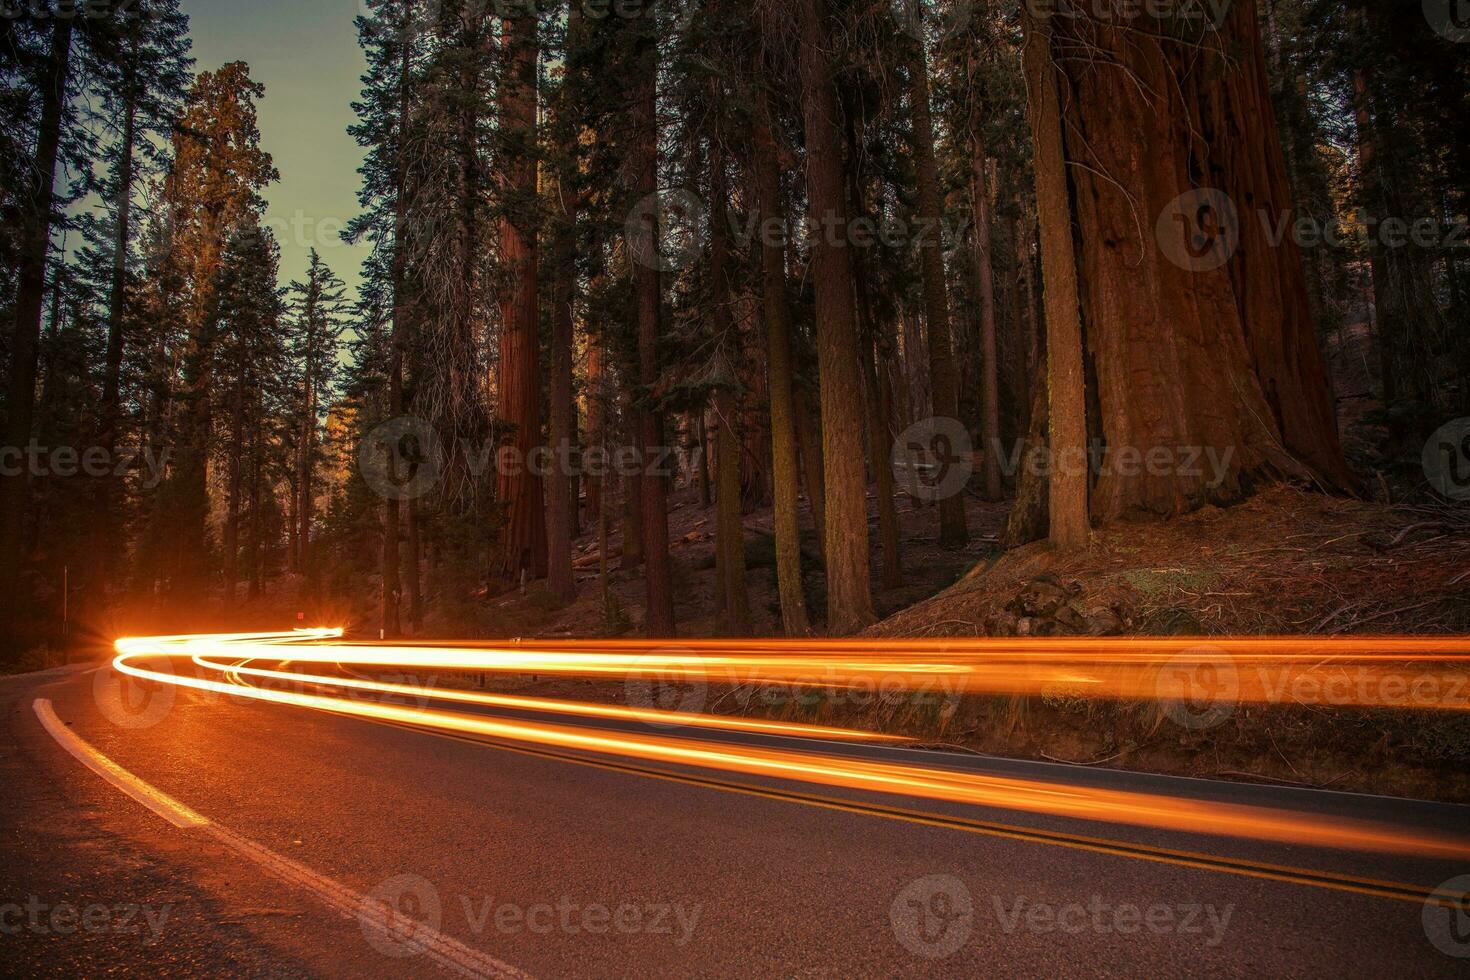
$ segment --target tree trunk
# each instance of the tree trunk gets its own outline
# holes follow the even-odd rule
[[[806,637],[812,632],[806,606],[802,574],[799,506],[798,448],[793,400],[793,366],[790,313],[786,293],[786,260],[784,246],[763,235],[760,250],[763,308],[766,330],[774,500],[774,528],[778,586],[784,630],[787,637]],[[780,173],[775,144],[768,124],[769,100],[763,87],[753,130],[753,180],[760,221],[778,220],[784,215],[780,203]]]
[[[897,513],[893,464],[894,442],[892,431],[884,411],[884,400],[874,365],[878,348],[874,335],[875,327],[870,323],[864,330],[863,362],[862,367],[866,395],[870,465],[873,470],[880,542],[883,559],[882,585],[884,589],[895,589],[903,586],[902,558],[900,545],[901,531]]]
[[[229,466],[227,481],[227,493],[226,516],[223,539],[224,596],[226,603],[232,605],[235,601],[238,576],[239,530],[243,473],[244,431],[244,404],[243,383],[237,382],[232,393],[231,430]]]
[[[1026,31],[1023,58],[1028,95],[1028,112],[1033,141],[1044,282],[1044,299],[1048,336],[1048,371],[1047,375],[1049,447],[1053,460],[1084,459],[1087,433],[1080,311],[1057,80],[1052,51],[1052,22],[1048,13],[1025,17]],[[1053,466],[1049,475],[1050,540],[1061,551],[1084,548],[1090,539],[1086,467]]]
[[[643,530],[644,500],[641,468],[622,475],[621,484],[623,515],[623,552],[620,567],[625,570],[635,569],[643,564],[645,535]],[[636,449],[638,443],[637,429],[641,421],[630,391],[625,387],[622,394],[622,415],[628,431],[624,434],[630,438]]]
[[[263,495],[262,469],[263,465],[261,441],[262,407],[257,396],[252,408],[249,544],[247,548],[248,580],[247,597],[251,600],[258,599],[262,592],[263,538],[263,517],[262,513]]]
[[[602,464],[595,473],[590,467],[585,475],[586,497],[586,511],[590,519],[600,523],[603,511],[602,499],[607,491],[606,438],[605,365],[602,333],[598,331],[588,336],[586,379],[587,447],[598,450]]]
[[[313,373],[316,369],[313,353],[308,349],[306,368],[307,374],[304,415],[300,437],[301,441],[298,460],[298,491],[300,498],[298,509],[299,532],[297,536],[298,554],[297,561],[298,567],[305,578],[308,592],[313,590],[314,569],[311,552],[311,527],[313,519],[313,487],[314,483],[317,399]]]
[[[409,622],[411,631],[416,635],[421,630],[423,615],[423,591],[421,583],[420,564],[423,552],[421,543],[423,516],[417,501],[410,500],[407,507],[407,526],[405,563]]]
[[[645,576],[647,596],[645,634],[650,637],[673,637],[675,628],[669,541],[666,482],[656,471],[664,440],[662,414],[647,402],[638,410],[637,443],[642,475],[637,481],[641,489]],[[655,39],[647,38],[635,69],[638,75],[633,111],[634,197],[646,201],[658,193],[658,141],[657,98],[658,45]],[[648,228],[653,247],[642,262],[634,261],[634,289],[638,320],[637,343],[640,382],[646,399],[651,399],[659,377],[657,346],[661,316],[661,275],[652,258],[657,254],[657,226]]]
[[[725,629],[733,635],[749,633],[750,621],[746,571],[741,473],[742,453],[737,423],[739,409],[734,391],[739,382],[732,351],[739,351],[739,340],[730,308],[732,300],[729,278],[729,221],[724,209],[728,194],[725,154],[717,136],[711,142],[709,158],[712,211],[710,226],[711,327],[717,340],[716,375],[719,385],[715,398],[717,417],[716,457],[718,502],[716,548],[717,578],[722,587]]]
[[[124,324],[135,162],[136,124],[139,94],[136,78],[136,69],[141,33],[140,22],[134,21],[129,30],[128,51],[123,83],[124,111],[117,175],[117,207],[108,308],[108,327],[100,418],[99,444],[111,457],[115,450],[121,425],[120,379],[124,350]],[[104,479],[99,482],[97,519],[101,530],[95,572],[96,585],[105,592],[112,578],[112,564],[121,543],[116,480]]]
[[[576,597],[575,575],[572,565],[572,531],[574,508],[572,476],[566,466],[571,460],[575,422],[573,395],[573,369],[575,265],[575,236],[576,205],[571,196],[575,191],[559,181],[558,188],[562,211],[556,232],[555,279],[553,286],[550,350],[551,384],[550,441],[552,452],[552,472],[547,489],[548,586],[553,596],[567,603]]]
[[[818,412],[814,412],[810,404],[812,400],[809,393],[793,385],[793,411],[805,487],[818,549],[825,562],[826,536],[823,443]]]
[[[991,240],[992,236],[991,204],[987,176],[988,163],[983,134],[978,121],[972,134],[971,165],[971,192],[975,217],[974,236],[975,277],[980,301],[980,342],[982,362],[981,386],[982,391],[983,489],[987,500],[998,501],[1002,497],[1000,416],[999,409],[999,376],[994,280]]]
[[[707,409],[702,407],[697,411],[696,422],[697,443],[695,460],[698,470],[698,478],[700,493],[701,507],[707,509],[713,505],[713,495],[709,464],[711,456],[707,422]]]
[[[855,281],[855,307],[864,398],[869,466],[873,473],[875,505],[878,522],[878,536],[882,558],[882,588],[887,589],[899,588],[903,585],[902,558],[900,544],[901,535],[896,504],[893,462],[894,440],[884,405],[875,367],[879,349],[879,327],[874,315],[870,274],[864,253],[858,252],[851,257]],[[869,217],[862,180],[855,169],[848,169],[851,212],[856,216]],[[855,158],[858,144],[855,129],[848,127],[849,148]]]
[[[1090,500],[1091,515],[1102,522],[1131,514],[1176,515],[1205,503],[1240,499],[1259,478],[1286,476],[1347,488],[1356,482],[1342,458],[1332,404],[1314,332],[1299,249],[1288,236],[1274,248],[1267,234],[1292,207],[1282,153],[1270,105],[1254,1],[1233,4],[1219,28],[1195,45],[1082,17],[1035,22],[1027,43],[1027,60],[1038,146],[1038,179],[1049,326],[1053,452],[1052,528],[1058,543],[1082,544],[1087,534],[1081,499],[1088,475],[1083,456],[1066,459],[1085,437],[1082,358],[1073,324],[1080,309],[1095,384],[1096,430],[1106,451]],[[1052,62],[1050,52],[1078,50],[1085,46],[1102,60]],[[1064,257],[1075,254],[1080,306],[1072,306]],[[1063,139],[1056,107],[1065,104],[1065,133],[1081,135],[1074,143]]]
[[[934,134],[930,103],[927,56],[922,35],[910,47],[911,102],[920,227],[926,228],[919,243],[926,319],[928,330],[930,372],[935,414],[940,417],[959,420],[958,379],[952,341],[941,228],[942,207],[934,145]],[[949,548],[961,548],[969,542],[964,490],[939,499],[940,526],[939,545]],[[911,0],[917,12],[919,0]]]
[[[858,348],[853,305],[853,279],[847,241],[824,234],[813,241],[812,272],[816,295],[816,327],[821,388],[826,507],[826,569],[828,584],[828,629],[837,636],[856,632],[875,621],[871,596],[862,433],[853,420],[862,418],[861,376],[856,356]],[[822,0],[798,0],[799,60],[807,151],[807,177],[810,214],[818,228],[847,230],[846,184],[833,69],[829,60],[830,34]]]
[[[497,497],[506,512],[505,542],[498,571],[508,580],[518,580],[523,572],[537,578],[547,575],[547,533],[542,481],[531,465],[533,451],[541,444],[541,423],[539,357],[538,258],[535,225],[528,212],[536,206],[537,163],[533,155],[537,119],[537,20],[518,16],[502,19],[501,48],[511,63],[501,91],[500,126],[503,133],[523,144],[502,166],[511,213],[500,219],[501,256],[510,278],[502,296],[498,417],[514,426],[511,442],[514,457],[498,468]]]
[[[407,138],[411,92],[411,45],[402,42],[398,65],[397,106],[397,129],[398,141],[394,188],[394,248],[391,270],[393,293],[391,344],[389,371],[389,409],[392,419],[400,418],[404,412],[404,364],[409,341],[407,282],[408,254],[407,231],[408,213],[408,162],[404,144]],[[400,607],[402,558],[400,544],[403,503],[395,497],[385,499],[381,568],[382,587],[380,625],[384,638],[397,638],[402,632]]]
[[[13,332],[9,354],[10,368],[3,446],[24,447],[30,442],[34,408],[38,350],[54,202],[54,186],[66,97],[66,86],[70,60],[73,17],[57,17],[54,24],[41,95],[42,103],[32,175],[23,210]],[[27,512],[28,474],[23,467],[13,474],[0,476],[0,590],[9,606],[16,599]]]

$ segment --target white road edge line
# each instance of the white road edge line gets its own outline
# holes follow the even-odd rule
[[[49,699],[36,699],[33,703],[34,710],[42,725],[55,741],[79,761],[112,785],[178,828],[202,827],[211,824],[208,819],[156,789],[112,761],[68,729],[56,714]]]
[[[55,713],[50,699],[36,699],[32,706],[43,727],[63,748],[104,780],[180,829],[205,828],[221,842],[254,862],[275,877],[307,889],[342,915],[402,945],[408,955],[420,951],[441,965],[463,976],[501,980],[531,980],[531,975],[456,940],[425,923],[403,918],[380,900],[370,898],[215,823],[147,783],[108,758],[67,728]]]

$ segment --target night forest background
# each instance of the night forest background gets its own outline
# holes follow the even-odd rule
[[[143,0],[103,16],[8,16],[0,22],[0,361],[5,379],[1,446],[42,446],[43,470],[17,465],[0,477],[0,617],[9,664],[35,664],[121,632],[329,622],[366,635],[504,636],[549,627],[584,633],[848,635],[898,613],[896,633],[958,621],[957,632],[1114,632],[1138,629],[1386,630],[1413,604],[1426,628],[1465,628],[1465,579],[1443,548],[1467,533],[1463,499],[1426,461],[1441,426],[1470,414],[1470,261],[1463,222],[1470,207],[1470,36],[1452,20],[1434,23],[1419,0],[1179,0],[1165,17],[1131,15],[1138,4],[945,0],[654,0],[628,5],[367,0],[355,28],[368,62],[350,133],[367,152],[345,237],[372,247],[355,291],[317,255],[301,279],[284,283],[262,193],[279,177],[255,116],[267,93],[244,63],[195,65],[180,0]],[[1348,508],[1321,541],[1351,539],[1354,574],[1386,554],[1435,571],[1432,589],[1391,562],[1363,581],[1342,579],[1298,622],[1250,622],[1212,609],[1236,594],[1283,602],[1277,587],[1131,579],[1135,601],[1058,614],[1080,575],[1109,566],[1109,532],[1145,537],[1151,565],[1170,567],[1223,542],[1256,567],[1283,560],[1264,551],[1335,500]],[[1015,445],[1211,451],[1226,463],[1217,480],[1177,467],[1030,468],[1008,464]],[[902,610],[1008,560],[1031,561],[994,616]],[[1169,590],[1184,626],[1150,620],[1142,600]],[[589,467],[587,453],[621,449],[658,466]],[[572,466],[495,465],[541,448]],[[56,446],[94,455],[99,473],[76,475]],[[958,465],[965,478],[952,493],[927,492],[911,480],[939,481]]]

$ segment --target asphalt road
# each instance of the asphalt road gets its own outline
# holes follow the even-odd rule
[[[0,974],[11,976],[133,975],[380,976],[439,974],[562,976],[1419,976],[1470,976],[1470,920],[1416,901],[1357,891],[1344,875],[1432,888],[1470,868],[1426,860],[1239,841],[1208,825],[1191,835],[809,787],[798,784],[540,754],[373,722],[177,689],[140,714],[119,714],[95,671],[72,670],[0,680],[5,737],[0,745]],[[1224,784],[896,749],[832,746],[838,751],[1045,779],[1286,807],[1470,833],[1470,809],[1344,794]],[[86,767],[42,726],[34,702],[48,699],[64,728],[126,771],[209,822],[177,827]],[[399,910],[396,932],[384,933],[378,899]],[[1322,879],[1270,872],[1275,865],[1321,871]]]

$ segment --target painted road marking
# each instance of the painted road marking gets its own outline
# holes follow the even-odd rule
[[[49,699],[38,699],[33,702],[34,710],[44,728],[69,753],[113,786],[143,805],[176,827],[182,828],[201,827],[211,824],[208,819],[153,787],[115,763],[67,728],[56,715]]]
[[[532,980],[527,973],[464,944],[422,922],[408,920],[406,929],[397,910],[386,908],[384,902],[367,897],[330,878],[219,825],[137,777],[107,757],[67,728],[56,714],[49,699],[36,699],[32,706],[43,727],[69,753],[116,788],[173,824],[182,829],[204,828],[217,840],[244,856],[275,877],[308,890],[333,909],[405,947],[415,948],[436,962],[463,976],[496,980]]]

